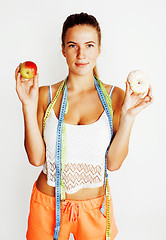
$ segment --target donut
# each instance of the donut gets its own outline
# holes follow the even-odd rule
[[[149,81],[148,78],[143,71],[139,70],[135,70],[130,72],[127,78],[127,82],[128,81],[133,92],[137,94],[143,94],[148,92],[149,85]]]

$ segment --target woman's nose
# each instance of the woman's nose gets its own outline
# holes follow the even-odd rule
[[[85,49],[80,47],[78,50],[77,57],[82,59],[83,58],[87,57],[86,56]]]

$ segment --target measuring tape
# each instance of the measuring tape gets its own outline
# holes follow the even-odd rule
[[[56,215],[55,213],[56,222],[53,240],[58,240],[59,233],[60,229],[61,215],[61,200],[65,200],[65,187],[62,178],[63,173],[65,165],[66,149],[66,134],[64,121],[64,117],[68,110],[67,91],[67,84],[68,76],[58,88],[56,95],[52,101],[49,105],[46,111],[43,121],[43,134],[46,123],[46,120],[49,116],[59,96],[61,91],[63,90],[63,96],[61,104],[60,112],[59,117],[57,129],[56,146],[56,154],[55,158],[56,168],[55,185]],[[113,135],[113,124],[112,120],[113,116],[112,104],[111,99],[106,90],[102,82],[98,78],[94,77],[95,85],[96,88],[101,101],[108,117],[111,131],[111,139]],[[107,221],[106,240],[111,240],[111,229],[110,206],[110,194],[108,186],[107,162],[107,155],[111,142],[111,140],[105,154],[105,182],[104,182],[106,190],[106,194],[107,212],[106,217]],[[102,207],[101,209],[104,209],[104,201]],[[44,140],[44,135],[43,138]]]
[[[106,197],[106,204],[107,208],[106,217],[107,226],[106,231],[106,240],[110,240],[111,238],[111,224],[110,207],[110,194],[108,186],[108,181],[107,164],[107,155],[109,148],[110,147],[113,134],[113,123],[112,119],[113,117],[113,113],[111,99],[108,94],[103,84],[100,80],[96,78],[98,81],[95,81],[95,85],[101,101],[108,117],[109,122],[111,131],[111,139],[108,147],[107,148],[105,155],[105,179]],[[105,200],[102,205],[101,211],[103,214],[104,205]],[[99,85],[98,83],[99,82]]]
[[[60,112],[59,117],[57,130],[56,145],[56,152],[55,161],[56,165],[55,190],[56,210],[55,219],[56,217],[56,224],[54,234],[54,238],[52,239],[58,239],[60,229],[61,215],[61,200],[65,200],[65,188],[63,183],[62,178],[61,170],[64,171],[65,161],[66,144],[65,129],[64,120],[64,116],[67,112],[68,109],[67,104],[67,87],[66,83],[67,81],[67,77],[62,83],[58,89],[56,95],[52,101],[49,105],[46,111],[43,121],[43,134],[46,123],[46,120],[49,116],[52,110],[55,103],[56,103],[57,99],[59,96],[61,91],[63,90],[63,95]],[[61,167],[61,161],[62,163],[62,170]],[[43,138],[44,140],[44,135]]]

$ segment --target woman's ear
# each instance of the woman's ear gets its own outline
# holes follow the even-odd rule
[[[66,57],[65,50],[63,44],[61,45],[62,49],[62,53],[64,57]]]

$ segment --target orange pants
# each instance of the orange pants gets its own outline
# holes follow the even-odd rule
[[[61,202],[61,220],[60,231],[58,240],[68,240],[71,232],[73,234],[75,240],[106,240],[106,218],[100,211],[103,202],[104,196],[93,199],[87,200],[66,200],[63,202]],[[30,211],[28,221],[28,227],[26,236],[27,240],[53,240],[54,231],[55,225],[55,197],[50,196],[39,191],[36,187],[36,183],[35,181],[33,188],[30,205]],[[111,240],[113,240],[117,234],[118,231],[115,222],[113,211],[112,200],[111,202]],[[106,203],[103,210],[106,215]]]

